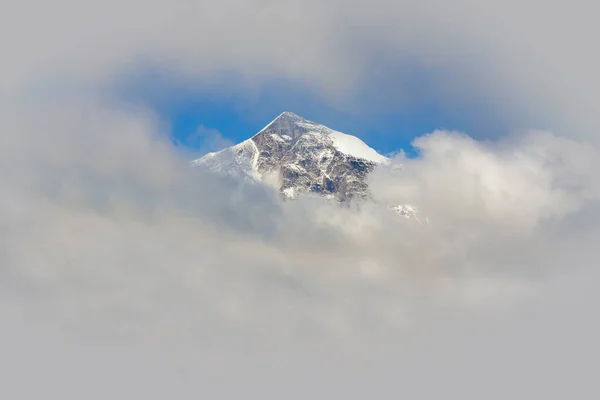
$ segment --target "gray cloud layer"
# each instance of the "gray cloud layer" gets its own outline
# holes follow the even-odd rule
[[[204,393],[231,398],[262,392],[268,397],[362,397],[390,393],[429,398],[461,392],[468,398],[582,397],[594,389],[590,381],[598,326],[594,313],[598,227],[598,159],[595,134],[596,55],[584,45],[594,38],[584,8],[544,5],[544,19],[533,1],[498,5],[448,2],[378,4],[289,2],[199,3],[125,2],[32,4],[7,1],[0,18],[0,42],[5,50],[0,118],[0,261],[1,317],[7,327],[0,335],[1,371],[14,398],[32,398],[68,390],[67,398],[90,398],[90,388],[104,381],[96,396],[160,398]],[[540,131],[520,132],[495,142],[478,142],[460,133],[439,131],[416,138],[420,158],[396,157],[403,171],[374,173],[371,184],[378,201],[416,204],[430,224],[401,219],[376,204],[346,210],[314,199],[282,204],[269,189],[223,180],[189,169],[186,160],[165,141],[162,122],[149,112],[109,103],[90,91],[126,70],[139,57],[162,64],[186,81],[206,80],[223,70],[237,70],[254,86],[275,74],[321,89],[334,103],[374,81],[395,77],[397,93],[381,93],[400,104],[411,101],[410,84],[385,66],[405,66],[408,59],[431,73],[430,96],[450,102],[490,95],[500,107],[528,105],[528,112],[554,111],[562,137]],[[71,98],[31,100],[31,89],[51,80],[74,90]]]
[[[5,1],[0,22],[3,53],[3,86],[9,87],[55,82],[63,86],[76,83],[97,84],[131,72],[130,66],[149,63],[172,71],[182,82],[214,81],[220,71],[231,71],[246,77],[247,91],[274,77],[289,79],[328,97],[335,107],[369,108],[374,101],[377,107],[403,107],[424,101],[433,101],[451,109],[465,103],[485,104],[506,115],[516,127],[533,121],[537,128],[556,127],[561,134],[596,139],[596,105],[598,58],[593,50],[597,27],[593,18],[597,10],[594,2],[580,1],[550,4],[538,0],[491,2],[454,1],[386,2],[246,1],[200,2],[126,1],[84,2],[61,0],[48,4],[35,1]],[[372,91],[367,103],[359,100]]]
[[[597,241],[597,155],[593,147],[539,131],[493,143],[478,142],[460,133],[438,131],[415,140],[422,155],[416,159],[396,158],[403,170],[374,173],[371,184],[377,200],[416,203],[431,222],[426,225],[397,216],[378,203],[344,210],[317,198],[282,204],[270,189],[223,180],[190,169],[185,160],[160,138],[160,123],[145,112],[134,113],[83,101],[54,107],[7,107],[2,119],[2,265],[3,318],[16,332],[33,329],[41,334],[3,341],[17,362],[25,363],[11,348],[16,342],[26,361],[47,363],[55,348],[66,355],[45,385],[64,388],[65,375],[81,376],[82,382],[97,382],[91,374],[105,374],[112,363],[131,363],[131,380],[121,380],[119,368],[108,373],[110,384],[132,393],[151,393],[136,380],[162,380],[152,387],[183,393],[179,372],[173,376],[169,366],[180,365],[188,393],[206,391],[236,396],[216,380],[201,389],[194,377],[211,366],[222,373],[234,363],[231,378],[258,391],[273,376],[296,385],[294,374],[317,377],[306,368],[316,361],[332,380],[319,383],[322,392],[359,393],[339,386],[343,377],[371,376],[358,390],[374,390],[375,374],[389,375],[392,369],[415,373],[422,381],[427,368],[411,366],[462,360],[463,373],[474,372],[476,364],[501,362],[494,374],[519,361],[538,369],[538,351],[553,351],[569,359],[558,332],[547,332],[548,326],[562,320],[590,324],[584,316],[594,297],[568,308],[563,302],[579,299],[594,264],[594,245]],[[515,360],[484,346],[473,353],[471,341],[490,340],[513,351]],[[294,363],[288,374],[268,366],[283,360],[267,358],[283,350]],[[547,393],[513,374],[513,389],[521,385],[530,393]],[[482,325],[492,323],[515,336],[510,342]],[[75,370],[79,357],[95,360],[88,373]],[[245,373],[253,362],[265,363],[265,373]],[[41,366],[31,372],[33,380],[43,383]],[[148,357],[150,364],[167,362],[156,371],[139,358]],[[540,349],[534,335],[550,335]],[[87,386],[78,383],[72,388],[75,398]],[[347,368],[333,373],[338,356]],[[443,379],[443,368],[435,368],[433,379]],[[380,364],[353,364],[358,360],[379,360]],[[420,393],[417,386],[407,386],[408,393]],[[286,386],[271,387],[273,397]],[[81,345],[63,343],[69,336]],[[547,374],[566,373],[562,366]],[[589,358],[583,354],[576,359],[583,363]],[[538,323],[525,322],[534,314]],[[23,380],[22,372],[8,371]],[[476,386],[473,396],[485,388]],[[436,394],[426,390],[426,399]]]

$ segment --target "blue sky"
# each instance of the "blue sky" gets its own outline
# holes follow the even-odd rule
[[[410,144],[415,137],[437,129],[460,130],[480,139],[498,137],[511,129],[508,119],[490,104],[483,101],[462,101],[453,105],[433,97],[422,96],[412,104],[408,101],[398,105],[384,100],[390,96],[390,76],[383,82],[374,81],[372,86],[349,94],[357,100],[349,106],[325,97],[301,84],[280,79],[250,85],[242,78],[234,74],[223,74],[213,83],[198,83],[182,82],[172,78],[168,73],[147,70],[127,75],[129,79],[118,83],[118,95],[129,101],[149,107],[165,121],[173,142],[194,151],[202,146],[203,140],[195,134],[201,126],[203,131],[217,130],[223,137],[235,143],[250,137],[283,111],[292,111],[306,118],[326,125],[333,129],[357,136],[381,153],[388,154],[402,149],[409,154],[414,153]],[[427,82],[417,80],[411,91],[419,93],[419,83],[425,92]]]

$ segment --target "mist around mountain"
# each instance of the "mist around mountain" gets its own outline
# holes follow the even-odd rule
[[[217,152],[212,152],[192,162],[194,166],[207,169],[218,174],[266,185],[277,189],[284,200],[296,199],[301,196],[318,196],[346,205],[368,201],[379,201],[370,189],[367,180],[368,176],[377,169],[384,168],[392,172],[401,172],[401,165],[393,163],[391,159],[380,154],[357,137],[340,132],[318,123],[307,120],[291,112],[284,112],[252,137],[240,143]],[[420,220],[416,206],[393,203],[386,203],[387,208],[405,217]]]

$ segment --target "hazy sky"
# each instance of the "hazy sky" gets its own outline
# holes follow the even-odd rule
[[[485,1],[354,2],[328,1],[25,1],[0,0],[0,47],[3,51],[0,86],[0,312],[0,377],[9,398],[240,398],[393,398],[532,399],[597,398],[595,375],[598,353],[597,243],[600,238],[598,104],[597,6],[593,2]],[[394,217],[376,204],[346,210],[313,198],[282,204],[272,189],[222,179],[188,168],[189,158],[247,138],[285,109],[360,137],[385,154],[414,146],[418,157],[395,156],[405,168],[394,173],[376,172],[369,178],[376,200],[416,205],[429,224]]]

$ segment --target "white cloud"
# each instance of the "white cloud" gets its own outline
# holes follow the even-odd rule
[[[546,132],[524,132],[518,136],[508,137],[497,143],[477,142],[463,133],[438,131],[415,139],[413,145],[419,152],[420,156],[414,159],[406,158],[401,154],[394,163],[404,165],[400,172],[384,172],[372,176],[372,187],[390,203],[418,204],[434,219],[438,214],[452,225],[469,223],[469,231],[477,227],[470,224],[492,224],[492,230],[499,232],[507,228],[514,234],[516,229],[521,229],[528,234],[544,220],[562,217],[579,208],[582,202],[597,195],[597,154],[593,147],[574,141],[554,136]],[[438,196],[443,192],[443,200]]]
[[[6,279],[14,284],[19,302],[30,303],[31,309],[79,327],[92,324],[99,335],[119,336],[122,329],[139,338],[181,337],[191,340],[200,333],[216,341],[222,331],[263,343],[289,343],[311,332],[320,340],[352,339],[353,347],[370,340],[372,334],[394,331],[411,323],[415,311],[442,303],[460,308],[503,308],[528,292],[529,274],[551,264],[562,242],[554,233],[570,215],[576,214],[597,198],[597,155],[592,147],[537,131],[496,143],[481,143],[459,133],[438,131],[415,140],[421,157],[401,160],[405,169],[393,173],[377,172],[372,177],[372,187],[378,200],[415,203],[432,222],[424,225],[397,217],[380,204],[365,205],[361,212],[314,199],[280,203],[273,189],[222,180],[193,169],[159,135],[160,126],[151,116],[83,102],[49,108],[7,109],[2,126],[2,167],[7,172],[3,187],[2,226]]]
[[[525,397],[563,398],[595,390],[589,378],[598,328],[595,316],[596,248],[599,239],[596,125],[597,60],[591,49],[596,25],[583,23],[595,13],[569,5],[551,5],[533,1],[483,5],[460,2],[350,4],[302,2],[264,2],[176,3],[123,1],[92,4],[62,0],[54,3],[5,1],[0,18],[4,94],[0,115],[0,285],[2,329],[0,371],[15,399],[45,396],[69,388],[68,398],[90,398],[89,388],[105,382],[98,395],[105,399],[108,390],[119,389],[122,396],[167,397],[213,390],[231,398],[265,389],[271,397],[309,394],[295,389],[298,375],[313,377],[318,396],[353,398],[397,390],[398,376],[407,378],[402,388],[412,397],[433,398],[466,388],[468,398],[503,398],[515,391]],[[374,174],[372,185],[378,199],[415,203],[432,222],[421,226],[371,204],[359,212],[308,199],[281,205],[272,191],[194,172],[166,140],[161,122],[150,113],[99,100],[98,87],[127,71],[141,57],[172,71],[185,82],[210,81],[223,70],[241,73],[251,87],[275,76],[292,79],[320,92],[340,107],[373,81],[397,78],[386,96],[402,105],[412,101],[410,74],[394,70],[409,58],[433,75],[419,96],[444,100],[449,104],[489,97],[502,108],[526,107],[528,112],[551,111],[568,139],[535,130],[494,142],[481,142],[455,132],[438,131],[418,138],[419,159],[403,159],[404,171]],[[73,90],[47,102],[39,82]],[[273,353],[283,349],[296,364],[284,369]],[[338,349],[360,352],[360,356],[339,356]],[[227,373],[226,383],[211,377]],[[270,367],[263,376],[257,365]]]
[[[350,396],[378,388],[357,378],[395,370],[413,371],[420,382],[429,375],[418,364],[465,360],[457,369],[475,374],[484,359],[469,347],[479,340],[502,340],[499,335],[481,327],[491,321],[505,332],[513,327],[526,338],[505,345],[520,354],[520,362],[539,369],[533,334],[547,334],[548,323],[573,318],[561,303],[582,295],[576,288],[595,274],[595,244],[598,238],[598,221],[591,218],[597,199],[597,155],[593,147],[538,131],[494,143],[478,142],[462,134],[440,131],[415,139],[422,155],[416,159],[402,159],[404,170],[374,173],[372,186],[378,199],[411,200],[432,218],[429,225],[406,220],[377,205],[346,209],[313,198],[281,204],[272,190],[209,176],[192,169],[159,133],[162,126],[150,115],[79,100],[78,104],[69,103],[46,107],[6,105],[2,116],[0,165],[4,175],[0,205],[2,317],[9,327],[0,343],[6,357],[0,367],[16,376],[7,390],[16,392],[27,376],[46,388],[69,388],[74,399],[102,377],[121,392],[158,397],[160,393],[200,393],[206,389],[230,398],[240,394],[216,381],[193,380],[198,367],[217,372],[227,367],[232,381],[258,391],[271,381],[249,365],[269,363],[270,355],[284,350],[296,366],[267,375],[293,384],[295,371],[313,376],[303,365],[319,364],[318,375],[330,377],[319,384],[323,393],[340,391]],[[480,347],[476,350],[500,365],[491,375],[511,365],[504,353]],[[524,323],[521,309],[530,309],[543,320],[538,326]],[[583,321],[594,296],[575,307]],[[554,344],[562,334],[551,332],[539,352]],[[342,356],[350,370],[335,370],[332,363]],[[556,394],[525,384],[523,392]],[[357,366],[356,361],[381,358],[381,363]],[[432,379],[444,381],[443,369],[434,369]],[[574,275],[565,283],[556,279],[570,271]],[[66,344],[60,337],[65,335],[81,345]],[[351,379],[344,387],[334,377]],[[433,398],[436,392],[431,388],[422,397]],[[285,389],[271,386],[273,397]],[[407,393],[418,393],[418,386],[408,386]],[[24,398],[40,393],[28,388]],[[62,360],[50,369],[50,359]],[[559,357],[576,357],[558,350]],[[179,374],[190,376],[182,385]],[[475,386],[473,397],[485,388]],[[583,353],[576,359],[586,363]]]

